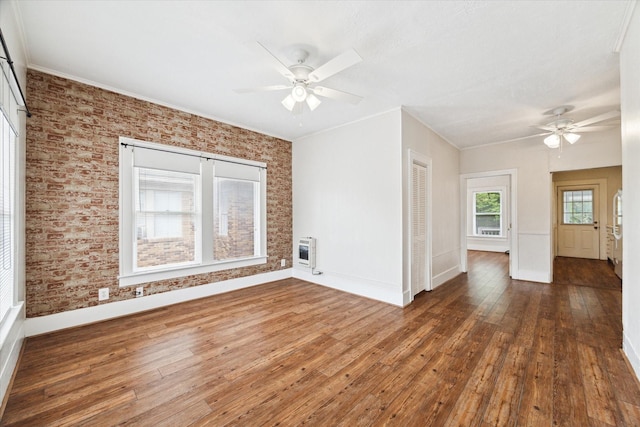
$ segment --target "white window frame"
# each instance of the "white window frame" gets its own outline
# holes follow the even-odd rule
[[[266,163],[253,161],[148,142],[124,137],[119,137],[119,166],[120,206],[119,213],[120,225],[119,230],[120,262],[119,283],[120,287],[130,286],[155,281],[263,264],[267,263],[266,222]],[[133,152],[136,148],[149,149],[184,155],[200,157],[201,164],[198,203],[200,208],[196,227],[200,232],[196,238],[196,242],[199,259],[189,265],[165,266],[151,270],[135,271],[133,267],[134,245],[136,234],[134,215],[134,179]],[[214,190],[215,162],[227,162],[256,167],[259,171],[258,215],[256,241],[258,242],[255,255],[250,257],[220,261],[213,258]]]
[[[504,221],[503,222],[504,210],[504,190],[500,188],[477,188],[472,191],[472,236],[476,238],[501,239],[505,238]],[[483,193],[500,193],[500,224],[499,229],[500,231],[498,235],[487,235],[478,233],[477,228],[477,224],[476,199],[477,194]],[[495,215],[495,213],[490,213],[489,215]],[[479,214],[483,216],[483,213]]]
[[[8,161],[8,165],[0,165],[2,172],[0,179],[3,190],[0,196],[4,198],[4,190],[9,191],[8,210],[2,213],[2,221],[8,220],[8,227],[9,237],[0,248],[0,265],[1,273],[4,277],[0,290],[5,304],[0,314],[0,346],[4,341],[8,329],[16,319],[20,305],[17,300],[19,294],[18,287],[18,215],[18,149],[19,135],[18,128],[19,124],[18,107],[22,105],[18,101],[6,62],[3,61],[0,67],[0,113],[2,120],[0,127],[0,151],[2,151],[2,162]]]

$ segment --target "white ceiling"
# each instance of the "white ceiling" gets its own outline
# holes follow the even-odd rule
[[[402,106],[459,149],[541,133],[530,126],[551,121],[543,112],[568,103],[576,107],[568,115],[578,121],[619,107],[619,56],[614,51],[634,2],[625,1],[185,1],[17,1],[30,67],[86,82],[290,140]],[[312,53],[307,63],[316,67],[352,47],[364,61],[324,81],[322,85],[364,96],[364,100],[356,106],[327,99],[314,111],[295,117],[280,104],[287,92],[237,93],[232,89],[286,83],[255,42],[262,43],[288,65],[293,63],[293,46],[306,45]]]

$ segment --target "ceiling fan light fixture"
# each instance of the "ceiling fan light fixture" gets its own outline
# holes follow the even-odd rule
[[[308,94],[306,89],[304,85],[300,83],[297,83],[293,88],[291,94],[292,97],[294,101],[299,102],[303,102],[307,98]]]
[[[306,102],[309,107],[311,111],[313,111],[321,104],[321,100],[313,94],[309,93],[306,99]]]
[[[544,144],[548,146],[550,148],[558,148],[560,144],[560,137],[555,133],[550,135],[544,139]]]
[[[293,111],[294,105],[295,107],[296,102],[291,93],[285,99],[283,99],[282,103],[285,108],[290,111]]]
[[[580,135],[579,134],[571,133],[566,133],[562,136],[571,144],[573,144],[576,142],[580,139]]]

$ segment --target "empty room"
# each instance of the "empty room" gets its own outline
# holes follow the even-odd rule
[[[0,0],[0,122],[2,191],[2,268],[0,275],[0,426],[219,426],[223,425],[574,426],[640,426],[640,176],[640,8],[635,1],[156,1]]]

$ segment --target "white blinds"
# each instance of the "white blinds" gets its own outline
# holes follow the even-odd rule
[[[216,160],[214,166],[214,173],[215,177],[227,178],[259,182],[260,180],[260,168],[256,166],[225,161]]]
[[[10,86],[5,68],[3,65],[0,89],[0,104],[2,108],[0,115],[0,178],[2,182],[0,187],[0,213],[1,217],[0,236],[0,324],[13,305],[15,280],[15,269],[16,265],[15,258],[15,176],[16,172],[15,153],[16,134],[14,130],[18,124],[17,109],[18,105]],[[10,112],[8,117],[5,113]]]
[[[134,166],[143,168],[156,169],[194,174],[200,174],[200,157],[155,149],[149,149],[141,147],[135,147],[133,152],[134,162]]]

